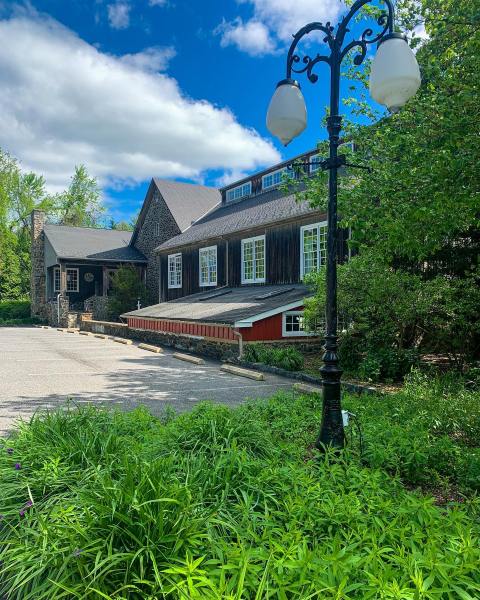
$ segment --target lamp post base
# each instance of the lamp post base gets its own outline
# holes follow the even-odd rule
[[[323,403],[322,420],[320,432],[316,442],[317,449],[324,451],[329,447],[340,449],[344,448],[345,444],[345,438],[341,405],[341,376],[343,372],[338,363],[337,348],[337,340],[336,336],[327,336],[326,341],[326,350],[323,357],[324,365],[321,369],[323,390]]]

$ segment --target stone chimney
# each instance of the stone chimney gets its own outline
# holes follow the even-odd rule
[[[30,293],[31,297],[31,315],[37,317],[46,318],[46,284],[45,261],[44,238],[44,228],[46,220],[46,216],[43,211],[34,209],[31,214],[31,289]]]

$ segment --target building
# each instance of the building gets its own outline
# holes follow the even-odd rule
[[[32,315],[47,319],[50,323],[66,322],[68,313],[92,310],[106,318],[105,308],[112,275],[120,265],[133,265],[144,279],[152,302],[159,301],[159,279],[158,256],[154,250],[160,243],[184,231],[197,219],[202,216],[220,202],[220,193],[216,188],[153,179],[148,189],[134,232],[128,232],[95,228],[70,227],[46,223],[45,213],[36,210],[32,212],[32,244],[31,248],[32,262],[31,287]]]
[[[172,335],[202,338],[221,343],[234,343],[259,341],[277,343],[318,341],[318,336],[304,328],[303,309],[308,290],[304,283],[304,276],[319,268],[326,259],[326,215],[324,211],[312,208],[307,201],[299,202],[295,191],[283,182],[287,179],[313,175],[319,167],[319,158],[314,150],[222,188],[220,203],[183,232],[166,240],[156,248],[160,270],[160,303],[123,315],[130,327]],[[347,231],[341,231],[338,245],[340,262],[348,256]]]
[[[153,179],[151,183],[133,233],[107,230],[66,227],[45,224],[43,214],[35,211],[32,217],[32,309],[35,314],[47,316],[52,323],[59,314],[89,309],[97,320],[106,320],[105,301],[108,296],[112,272],[123,264],[134,265],[144,279],[150,294],[150,305],[121,315],[133,332],[149,332],[162,343],[221,356],[228,355],[232,346],[253,342],[319,344],[318,334],[305,329],[303,316],[304,300],[309,293],[304,281],[307,274],[321,267],[326,257],[326,213],[297,198],[303,179],[312,175],[322,166],[317,151],[311,151],[219,189],[196,185]],[[347,257],[347,231],[340,230],[337,243],[340,262]],[[297,180],[290,186],[288,180]]]

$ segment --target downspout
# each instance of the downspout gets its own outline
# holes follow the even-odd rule
[[[238,328],[233,328],[232,330],[234,335],[238,338],[239,346],[239,351],[238,360],[242,360],[244,352],[244,348],[243,337]]]
[[[61,292],[57,294],[57,321],[58,325],[56,326],[60,327],[61,326],[60,319],[60,300]]]

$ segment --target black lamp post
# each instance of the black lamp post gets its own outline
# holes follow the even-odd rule
[[[395,112],[416,92],[420,84],[420,74],[417,62],[403,35],[393,32],[394,12],[391,0],[381,0],[387,9],[376,19],[381,31],[375,33],[368,27],[359,38],[345,43],[351,21],[364,5],[371,4],[373,0],[357,0],[335,30],[329,23],[313,22],[300,29],[295,35],[287,56],[286,79],[280,81],[270,103],[267,116],[267,128],[286,145],[306,128],[306,109],[299,83],[292,78],[292,73],[306,73],[310,83],[318,82],[318,76],[312,71],[320,61],[330,66],[330,108],[327,124],[329,139],[329,157],[322,166],[329,171],[329,192],[327,214],[326,307],[326,327],[324,364],[321,369],[323,384],[323,411],[321,428],[317,443],[319,450],[329,445],[341,449],[345,444],[341,405],[341,369],[339,365],[337,339],[337,251],[338,237],[337,214],[337,188],[338,168],[345,164],[345,157],[338,154],[339,136],[342,126],[342,118],[339,112],[340,88],[340,72],[343,59],[354,48],[357,53],[353,61],[358,67],[364,61],[368,45],[378,43],[378,49],[372,65],[370,80],[370,92],[373,98]],[[311,57],[306,55],[301,59],[296,50],[300,39],[314,31],[323,32],[323,41],[328,47],[328,52]]]

